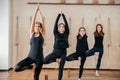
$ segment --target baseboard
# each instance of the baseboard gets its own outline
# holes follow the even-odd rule
[[[120,69],[99,69],[102,71],[120,71]],[[8,68],[10,69],[0,69],[0,71],[8,71],[13,70],[13,67]],[[43,70],[58,70],[58,68],[43,68]],[[64,68],[64,70],[79,70],[79,68]],[[84,70],[96,70],[93,68],[84,68]]]
[[[120,69],[99,69],[102,71],[120,71]],[[64,68],[64,70],[79,70],[79,68]],[[42,68],[44,69],[53,70],[57,70],[59,68]],[[91,68],[84,68],[84,70],[95,70],[97,69]]]

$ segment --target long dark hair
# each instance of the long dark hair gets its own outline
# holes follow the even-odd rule
[[[85,34],[86,36],[86,31],[85,27],[80,27],[78,31],[78,35],[76,35],[80,38],[78,39],[82,39],[83,38],[79,33],[81,29],[84,29],[85,30]]]
[[[101,24],[97,24],[96,27],[96,29],[94,33],[95,36],[104,36],[103,27]],[[99,33],[97,29],[98,25],[99,26],[101,27],[101,31]]]

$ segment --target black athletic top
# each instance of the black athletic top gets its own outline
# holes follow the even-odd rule
[[[69,47],[68,41],[69,29],[67,21],[64,14],[62,14],[63,19],[65,23],[65,32],[62,34],[61,35],[58,31],[58,22],[60,18],[61,14],[60,13],[57,17],[54,27],[54,34],[55,38],[54,41],[55,39],[54,45],[54,49],[65,49]]]
[[[94,48],[103,48],[103,40],[104,36],[95,36],[94,34],[94,37],[95,41]]]
[[[30,57],[32,59],[39,60],[43,59],[43,44],[44,40],[42,34],[40,33],[41,34],[37,37],[35,37],[35,33],[34,33],[31,38],[30,43],[30,51],[28,57]]]
[[[84,53],[90,48],[88,48],[87,35],[84,35],[83,38],[80,39],[78,34],[77,39],[76,52],[79,53]]]

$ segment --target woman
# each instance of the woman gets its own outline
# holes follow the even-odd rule
[[[99,76],[99,75],[98,71],[100,67],[101,61],[103,54],[103,40],[104,36],[103,27],[101,24],[97,24],[96,27],[96,31],[94,33],[95,43],[93,48],[87,52],[86,51],[86,56],[98,55],[98,60],[97,62],[95,75],[98,76]],[[98,54],[98,53],[99,53],[100,54]]]
[[[30,51],[28,56],[17,64],[14,69],[16,72],[20,71],[24,69],[24,67],[28,66],[34,63],[36,64],[35,70],[34,73],[34,80],[39,80],[39,75],[41,71],[43,63],[43,44],[44,40],[43,36],[45,36],[45,32],[43,20],[43,17],[40,11],[39,10],[39,5],[38,5],[34,15],[30,31],[30,39],[31,37],[30,44]],[[36,22],[36,17],[38,12],[39,12],[42,18],[42,23],[38,22]]]
[[[87,40],[86,29],[84,27],[80,27],[77,37],[77,43],[76,48],[76,52],[74,52],[74,53],[69,55],[66,59],[67,61],[71,61],[76,60],[79,58],[77,57],[81,57],[81,59],[80,63],[81,63],[79,71],[79,76],[78,80],[80,80],[83,72],[83,68],[86,58],[85,53],[88,49],[88,44]]]
[[[44,64],[48,64],[56,61],[57,57],[58,58],[62,59],[60,60],[59,71],[58,76],[58,80],[62,80],[63,72],[64,65],[65,63],[67,50],[65,50],[69,47],[68,42],[69,29],[67,21],[65,15],[61,12],[57,17],[54,27],[54,35],[55,39],[54,42],[55,40],[54,45],[54,49],[52,53],[45,57],[44,62]],[[58,22],[61,16],[63,17],[64,23],[62,23],[58,24]]]

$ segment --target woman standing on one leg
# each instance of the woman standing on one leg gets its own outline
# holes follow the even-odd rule
[[[86,58],[85,53],[88,49],[88,44],[87,40],[86,29],[83,27],[82,26],[79,30],[77,37],[77,39],[76,52],[74,53],[69,55],[66,59],[68,61],[70,61],[78,59],[78,57],[82,57],[81,58],[80,64],[81,63],[79,71],[79,79],[77,80],[80,80],[83,72],[83,68]]]
[[[95,43],[93,48],[86,53],[86,56],[98,55],[98,59],[96,67],[96,71],[95,75],[98,76],[99,76],[98,71],[100,67],[101,61],[103,54],[103,37],[104,39],[103,26],[101,24],[97,24],[96,27],[96,31],[94,33]],[[99,55],[98,53],[99,51]]]
[[[66,58],[66,53],[67,53],[66,49],[69,47],[68,42],[69,29],[67,21],[65,15],[61,12],[57,17],[54,27],[54,38],[55,36],[54,48],[53,52],[46,57],[45,56],[44,63],[44,64],[48,64],[52,62],[55,62],[57,58],[58,58],[62,59],[60,60],[59,71],[58,76],[58,80],[62,80],[63,72],[63,70]],[[64,23],[60,23],[58,26],[58,22],[61,16],[63,17]]]
[[[36,67],[34,73],[34,80],[39,80],[39,74],[40,74],[43,63],[43,43],[44,41],[43,36],[45,35],[45,31],[43,21],[42,22],[43,23],[37,22],[36,21],[36,17],[38,12],[39,12],[42,18],[42,20],[44,19],[43,18],[40,11],[39,10],[39,5],[38,5],[34,15],[30,31],[30,39],[31,37],[30,44],[30,51],[28,57],[27,57],[21,61],[15,66],[14,70],[17,72],[23,70],[23,68],[30,65],[34,63],[36,64]]]

